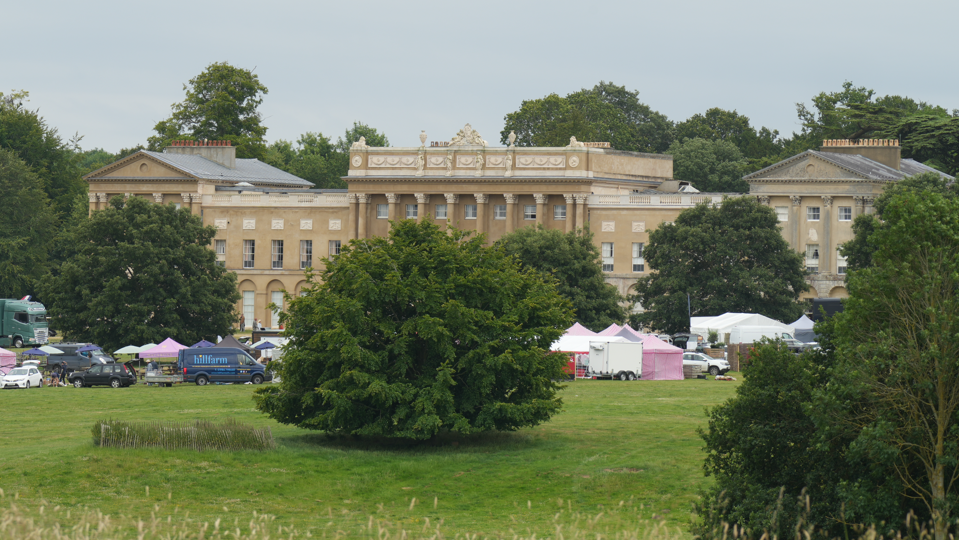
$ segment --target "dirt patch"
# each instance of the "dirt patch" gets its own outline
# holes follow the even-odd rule
[[[615,473],[632,473],[630,474],[640,473],[644,472],[644,469],[632,468],[608,468],[603,470],[604,472]]]

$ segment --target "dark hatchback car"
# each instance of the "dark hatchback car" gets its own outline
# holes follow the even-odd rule
[[[116,388],[126,387],[136,383],[136,375],[132,368],[125,364],[109,364],[105,365],[95,365],[84,371],[78,371],[69,375],[69,382],[77,388],[99,385],[106,385]]]

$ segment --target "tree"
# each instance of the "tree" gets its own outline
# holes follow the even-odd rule
[[[593,88],[569,94],[564,98],[553,93],[541,99],[524,101],[518,111],[506,115],[504,128],[500,135],[502,143],[507,145],[509,132],[514,130],[517,137],[516,144],[520,146],[566,146],[574,135],[580,141],[608,141],[614,149],[653,153],[666,151],[672,139],[672,124],[665,116],[639,101],[637,91],[628,91],[623,87],[602,81]]]
[[[485,237],[470,238],[467,232],[409,220],[395,223],[387,237],[353,240],[317,275],[308,275],[309,285],[303,297],[288,297],[289,311],[280,315],[290,341],[285,349],[279,386],[255,392],[256,407],[281,423],[342,434],[428,439],[446,431],[465,434],[494,430],[513,430],[542,423],[560,410],[561,401],[556,395],[565,357],[549,353],[550,346],[572,322],[570,304],[557,293],[555,283],[532,269],[523,269],[500,249],[485,247]]]
[[[959,199],[935,192],[903,190],[887,199],[882,212],[882,224],[870,237],[873,265],[849,273],[850,296],[837,323],[837,342],[842,364],[836,371],[837,380],[821,405],[836,415],[845,427],[858,435],[853,447],[872,459],[893,459],[895,472],[907,495],[921,503],[933,520],[936,540],[945,540],[948,524],[956,514],[959,477],[959,342],[959,226]]]
[[[352,143],[365,136],[367,146],[389,146],[388,139],[373,128],[355,121],[353,128],[345,131],[345,138],[339,138],[335,144],[327,137],[320,133],[307,132],[298,139],[296,149],[290,141],[280,140],[268,146],[265,162],[313,183],[314,187],[322,189],[336,188],[343,189],[347,187],[342,178],[348,174],[349,166],[349,151]]]
[[[779,139],[779,131],[772,131],[764,127],[758,131],[750,125],[749,118],[739,114],[735,111],[729,111],[719,108],[711,108],[703,114],[696,114],[685,121],[676,124],[675,135],[675,141],[699,138],[711,141],[725,141],[734,144],[746,159],[753,160],[779,156],[782,152],[782,143]]]
[[[189,81],[189,86],[183,85],[186,96],[182,102],[173,104],[170,118],[158,122],[154,128],[156,134],[148,139],[149,150],[158,151],[178,139],[204,140],[230,140],[237,149],[237,157],[264,159],[266,152],[265,136],[267,128],[261,124],[261,115],[258,108],[268,90],[251,71],[235,67],[225,62],[211,64],[199,75]]]
[[[137,196],[126,202],[117,196],[110,201],[110,207],[96,213],[76,228],[73,249],[57,275],[51,274],[44,278],[40,291],[51,316],[57,319],[57,326],[70,338],[93,342],[111,350],[133,343],[158,342],[170,336],[187,343],[227,333],[237,319],[234,307],[239,298],[236,275],[216,265],[214,253],[209,246],[216,232],[213,227],[204,227],[200,218],[183,209],[153,204]]]
[[[704,203],[681,213],[673,224],[666,223],[650,233],[644,253],[645,260],[655,272],[638,280],[633,287],[635,300],[641,302],[645,312],[629,316],[632,323],[671,333],[689,329],[689,316],[711,316],[728,312],[755,312],[780,320],[794,320],[802,314],[802,308],[797,302],[799,294],[807,288],[802,257],[790,248],[782,237],[775,212],[750,197],[727,198],[716,208]]]
[[[503,236],[497,243],[506,253],[515,257],[525,266],[533,268],[550,275],[558,281],[558,292],[571,302],[578,322],[587,328],[599,332],[614,323],[621,325],[627,316],[622,304],[625,300],[613,285],[606,283],[601,267],[600,255],[593,241],[593,234],[587,230],[574,231],[565,234],[559,231],[540,227],[526,227]]]
[[[673,156],[673,178],[689,181],[698,190],[704,192],[734,192],[745,193],[749,191],[749,185],[743,178],[747,163],[739,149],[733,142],[722,140],[708,140],[700,138],[695,138],[673,143],[667,152]]]
[[[41,179],[11,150],[0,148],[0,200],[4,201],[5,208],[0,214],[0,297],[9,298],[35,293],[34,286],[47,270],[47,254],[56,231],[56,216],[49,200],[43,190]]]

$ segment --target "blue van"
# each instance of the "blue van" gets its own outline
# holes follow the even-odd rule
[[[272,380],[272,373],[265,370],[265,366],[258,363],[245,352],[237,348],[212,347],[208,348],[191,348],[180,350],[178,357],[178,367],[182,372],[184,382],[194,382],[200,386],[215,382],[245,383],[250,382],[257,384]]]

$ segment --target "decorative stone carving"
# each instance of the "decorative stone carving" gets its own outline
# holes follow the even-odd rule
[[[162,203],[163,201],[163,194],[161,193],[153,193],[153,197],[155,202],[158,203]]]
[[[450,141],[450,146],[465,146],[470,145],[483,146],[487,146],[487,142],[483,140],[479,133],[474,130],[468,122]]]
[[[357,194],[357,201],[360,203],[369,203],[371,199],[371,197],[369,194],[365,194],[361,193],[362,194]]]
[[[601,231],[604,232],[615,232],[615,222],[613,221],[602,221],[601,226]]]
[[[576,200],[577,204],[584,204],[587,202],[589,195],[585,194],[577,194],[573,196]]]
[[[482,175],[482,171],[484,163],[483,155],[479,152],[477,152],[475,158],[475,175],[478,176]]]
[[[354,155],[351,160],[352,165],[357,168],[361,166],[362,164],[362,157],[359,155]]]
[[[446,176],[452,176],[453,168],[453,152],[448,150],[445,163],[447,169]]]
[[[514,204],[518,202],[518,196],[514,194],[504,194],[504,198],[505,198],[507,203],[510,204]]]
[[[100,202],[105,203],[109,202],[108,194],[106,193],[98,193],[98,198]]]
[[[416,171],[415,176],[424,176],[424,171],[425,159],[424,155],[421,151],[416,158]]]
[[[427,165],[430,167],[444,167],[446,164],[446,157],[440,156],[430,156],[427,161]]]
[[[514,131],[512,129],[509,135],[508,134],[509,147],[511,148],[515,146],[515,141],[517,137]]]
[[[342,224],[340,219],[330,219],[328,229],[332,231],[333,230],[334,230],[338,231],[342,229]]]
[[[864,196],[863,199],[865,206],[873,206],[873,205],[875,201],[875,197],[869,196]]]
[[[395,203],[399,202],[399,197],[397,194],[393,193],[387,193],[386,196],[389,204],[390,203]]]
[[[803,197],[794,195],[795,196],[790,196],[791,203],[795,206],[800,206],[802,202],[802,198]]]
[[[89,204],[90,203],[96,203],[97,201],[97,194],[95,193],[88,193]]]
[[[124,201],[128,201],[130,198],[131,197],[131,193],[124,193]]]
[[[357,194],[353,193],[348,193],[347,196],[347,200],[350,204],[358,202]]]
[[[195,194],[191,194],[191,201],[195,203],[202,202],[202,194],[198,193],[193,193]]]
[[[359,140],[351,144],[351,149],[366,149],[370,147],[366,144],[365,136],[361,136]]]
[[[512,169],[513,161],[513,157],[511,153],[508,153],[505,158],[505,171],[504,176],[509,177],[513,176]]]
[[[517,161],[517,167],[528,167],[551,168],[565,168],[566,164],[566,158],[563,156],[518,156]]]
[[[214,225],[216,229],[223,230],[227,229],[228,224],[228,220],[226,219],[215,219],[214,221]]]
[[[757,197],[758,200],[760,204],[769,206],[770,202],[770,197],[768,196],[762,195]]]
[[[486,204],[488,201],[488,195],[486,194],[474,194],[475,199],[478,204]]]
[[[418,204],[428,204],[430,198],[430,194],[416,193],[418,194],[414,194]]]
[[[246,230],[255,230],[255,224],[256,220],[254,219],[243,219],[243,229]]]
[[[632,224],[632,232],[637,233],[642,233],[646,232],[646,226],[644,221],[633,221]]]
[[[444,196],[447,202],[447,204],[456,204],[458,201],[458,194],[444,194]]]
[[[465,155],[458,155],[456,161],[456,167],[461,168],[468,168],[474,166],[475,159],[473,156]]]
[[[284,228],[284,219],[280,218],[275,218],[271,220],[271,229],[274,230],[283,230]]]
[[[419,138],[421,142],[421,147],[425,147],[425,143],[427,139],[427,135],[425,131],[426,130],[421,130],[421,135],[420,133]]]
[[[300,222],[300,229],[303,230],[312,230],[313,228],[313,220],[311,219],[301,219]]]
[[[822,196],[822,199],[824,207],[828,207],[827,208],[832,206],[833,198],[832,196]]]
[[[853,198],[856,206],[863,206],[865,197],[861,196],[854,196]]]
[[[183,200],[183,202],[189,204],[191,200],[191,194],[189,193],[181,193],[181,197]]]
[[[487,168],[493,168],[504,167],[506,158],[503,156],[487,156],[485,160],[485,164]]]
[[[818,234],[815,228],[810,228],[808,232],[808,237],[809,241],[814,242],[818,241]]]
[[[576,136],[570,137],[570,142],[568,146],[565,148],[581,148],[585,147],[585,144],[581,142],[577,141],[576,137],[574,137]]]
[[[568,162],[570,167],[577,167],[579,163],[579,159],[577,156],[574,156],[570,157]]]
[[[575,200],[573,194],[564,194],[563,196],[567,204],[574,204]]]
[[[368,166],[372,168],[397,168],[416,167],[416,158],[409,156],[369,156],[368,162]]]
[[[548,199],[548,195],[540,194],[534,194],[534,199],[537,204],[546,204],[546,203]]]

